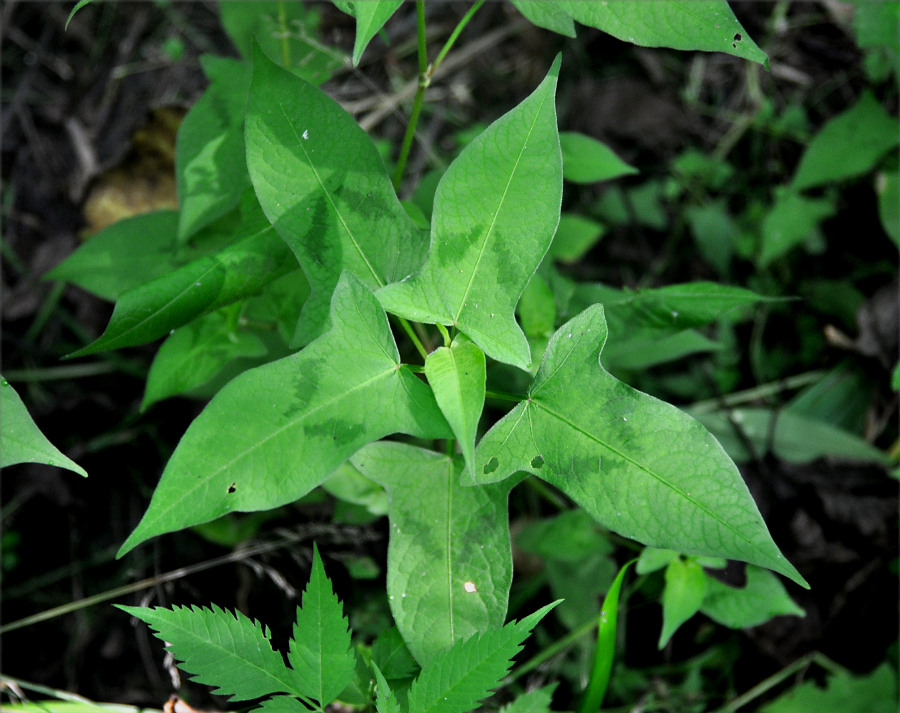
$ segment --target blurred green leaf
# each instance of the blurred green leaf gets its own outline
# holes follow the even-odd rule
[[[752,627],[764,623],[774,616],[787,615],[805,617],[805,612],[789,596],[780,580],[772,572],[747,564],[745,586],[740,588],[731,587],[712,578],[708,578],[705,598],[701,607],[701,612],[724,626],[735,629]]]
[[[576,183],[587,184],[611,179],[626,175],[638,174],[638,170],[619,159],[609,147],[596,139],[587,135],[573,132],[561,132],[559,136],[563,159],[563,175],[566,180]]]

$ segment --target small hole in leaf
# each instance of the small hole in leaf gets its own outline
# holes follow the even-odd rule
[[[544,459],[539,455],[534,457],[531,461],[531,466],[536,469],[540,469],[544,463]]]
[[[228,486],[227,491],[228,494],[232,494],[237,491],[236,490],[236,482],[233,482]]]
[[[487,464],[485,464],[483,471],[485,474],[489,474],[497,470],[499,466],[499,462],[496,457],[492,457]]]
[[[742,35],[739,33],[735,33],[735,34],[733,38],[733,48],[736,48],[736,44],[742,40]]]

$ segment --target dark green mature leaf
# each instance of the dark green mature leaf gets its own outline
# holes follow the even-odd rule
[[[795,568],[785,561],[772,539],[736,467],[704,426],[674,407],[635,390],[609,375],[598,362],[608,333],[602,306],[594,305],[562,327],[551,340],[527,398],[483,436],[476,452],[476,483],[495,482],[521,470],[534,474],[561,489],[605,526],[645,544],[692,553],[744,560],[769,567],[802,584],[806,584]]]
[[[89,345],[68,356],[72,358],[106,350],[138,345],[155,340],[199,317],[227,305],[260,292],[265,285],[296,268],[296,262],[290,252],[260,211],[258,205],[250,203],[243,216],[236,242],[217,253],[200,258],[156,279],[126,291],[119,298],[104,334]]]
[[[637,174],[638,170],[623,161],[607,146],[593,137],[574,132],[562,132],[559,136],[563,158],[563,174],[565,179],[574,183],[587,184],[607,180],[621,176]]]
[[[301,352],[241,374],[220,391],[189,428],[171,458],[142,520],[121,548],[120,556],[150,537],[214,519],[227,512],[264,510],[292,502],[319,485],[347,458],[365,444],[397,431],[424,438],[451,437],[451,432],[426,385],[402,365],[385,315],[374,296],[354,276],[346,274],[336,288],[332,306],[332,329]]]
[[[26,462],[42,463],[68,469],[87,478],[87,472],[80,466],[60,452],[41,432],[29,414],[22,400],[12,386],[0,375],[0,446],[0,468]]]
[[[250,84],[250,68],[248,64],[229,58],[206,55],[200,58],[205,74],[210,78],[211,84],[185,117],[179,129],[176,146],[176,170],[179,210],[179,240],[185,240],[201,228],[240,204],[242,194],[251,185],[246,166],[243,125],[246,99]]]
[[[805,616],[805,611],[791,599],[781,582],[769,571],[748,565],[746,574],[747,578],[745,586],[741,588],[731,587],[711,578],[707,580],[706,595],[700,610],[705,614],[722,625],[732,628],[747,628],[761,624],[774,616],[783,615]]]
[[[371,648],[372,663],[378,667],[387,679],[400,679],[409,678],[416,674],[419,668],[408,649],[397,627],[393,626],[380,634],[375,641]]]
[[[254,55],[253,79],[247,111],[246,134],[248,169],[259,200],[271,222],[296,255],[310,283],[311,292],[302,312],[295,341],[305,344],[326,328],[330,298],[343,270],[349,270],[371,290],[403,278],[420,266],[427,246],[423,235],[416,229],[397,198],[375,145],[348,113],[322,91],[276,66],[258,48]]]
[[[896,117],[889,116],[870,91],[865,91],[854,106],[828,122],[811,141],[801,160],[791,185],[794,190],[801,190],[861,175],[873,169],[887,152],[896,149],[900,140]]]
[[[344,12],[356,18],[356,33],[352,60],[354,65],[358,65],[361,56],[369,42],[382,28],[390,17],[402,4],[403,0],[339,0],[334,3]]]
[[[215,605],[210,608],[201,607],[147,608],[115,605],[148,624],[160,640],[164,641],[177,660],[184,662],[179,666],[198,683],[214,686],[213,693],[231,697],[237,701],[245,701],[275,693],[302,695],[297,675],[286,666],[281,654],[272,649],[269,631],[239,612],[232,614]]]
[[[622,40],[647,47],[668,47],[680,50],[696,50],[726,53],[763,64],[768,69],[768,58],[751,39],[735,17],[726,0],[671,0],[664,2],[635,2],[631,0],[592,0],[559,0],[556,5],[580,23],[597,28]]]
[[[45,279],[68,281],[106,300],[115,301],[124,291],[165,275],[178,266],[175,258],[178,221],[178,213],[173,211],[157,211],[118,221],[93,236],[61,263],[44,275]]]
[[[491,689],[497,686],[510,669],[513,657],[521,650],[521,644],[544,615],[556,606],[557,602],[542,608],[518,622],[512,622],[501,628],[495,628],[457,642],[448,650],[436,656],[413,683],[409,691],[409,710],[418,713],[466,713],[476,708],[479,702],[488,696]]]
[[[429,354],[425,361],[425,373],[437,402],[455,435],[470,471],[474,472],[474,454],[476,433],[485,399],[486,373],[485,355],[475,344],[465,341],[446,347],[441,347]]]
[[[301,693],[324,706],[332,702],[353,679],[355,666],[355,654],[351,649],[351,640],[347,619],[326,575],[318,550],[315,547],[310,579],[294,624],[288,660],[296,674]]]
[[[397,442],[382,442],[369,445],[354,456],[352,462],[363,474],[384,486],[390,495],[391,532],[388,555],[388,592],[393,616],[410,650],[423,666],[458,641],[503,623],[512,576],[512,566],[507,508],[508,493],[515,481],[482,488],[467,488],[459,484],[463,461]]]
[[[531,360],[529,344],[515,320],[515,305],[549,247],[559,220],[562,189],[562,172],[554,99],[560,61],[558,57],[543,82],[534,93],[473,140],[450,166],[438,185],[432,220],[431,250],[421,271],[413,277],[380,290],[377,295],[387,310],[415,321],[457,326],[492,358],[527,370]]]

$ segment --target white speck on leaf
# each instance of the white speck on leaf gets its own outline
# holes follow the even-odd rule
[[[308,140],[309,136],[308,135],[308,130],[304,130],[302,137],[304,140]]]
[[[478,591],[476,586],[473,581],[468,581],[464,583],[464,588],[466,592],[470,593],[474,593]]]

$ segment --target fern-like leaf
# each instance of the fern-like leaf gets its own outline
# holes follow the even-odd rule
[[[145,608],[119,605],[119,608],[147,623],[158,638],[168,643],[168,648],[180,663],[182,670],[192,675],[194,681],[215,687],[214,693],[231,697],[239,702],[277,693],[302,694],[297,685],[297,677],[285,664],[281,654],[272,649],[269,631],[239,612],[233,614],[214,605],[209,609],[203,607]]]
[[[465,713],[476,708],[479,702],[487,697],[509,671],[513,658],[521,649],[521,645],[538,621],[559,602],[546,606],[520,621],[508,624],[502,628],[490,630],[456,643],[449,649],[435,656],[426,666],[409,690],[409,710],[418,713]]]
[[[355,666],[355,654],[351,649],[351,638],[341,604],[332,589],[317,549],[314,547],[314,556],[310,580],[297,614],[288,659],[297,676],[298,683],[303,694],[316,701],[323,707],[334,700],[353,681]]]

